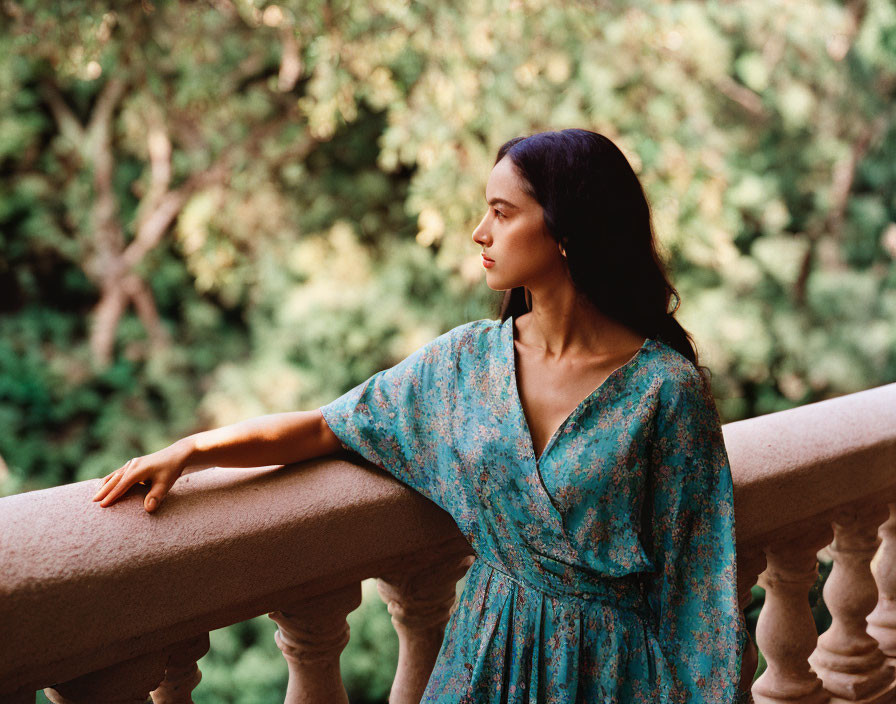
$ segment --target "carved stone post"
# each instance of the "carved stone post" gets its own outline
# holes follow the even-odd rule
[[[339,657],[349,639],[349,627],[345,617],[361,603],[361,586],[359,582],[341,589],[293,603],[283,609],[267,614],[280,626],[274,637],[288,663],[289,675],[285,704],[348,704],[348,698],[340,676]]]
[[[208,632],[201,635],[174,645],[169,649],[170,655],[163,682],[151,693],[153,704],[192,704],[192,692],[201,680],[202,675],[196,663],[208,652],[210,646]]]
[[[142,655],[98,671],[86,674],[72,680],[43,690],[48,699],[55,704],[145,704],[151,693],[163,679],[169,654],[167,649],[163,651]]]
[[[759,547],[738,549],[737,574],[739,605],[741,611],[746,611],[753,599],[752,594],[752,587],[758,582],[758,575],[767,568],[765,552]],[[755,644],[751,638],[743,655],[741,670],[741,680],[738,690],[745,691],[750,688],[758,666],[758,652]]]
[[[418,704],[422,697],[444,637],[445,627],[456,602],[456,583],[466,573],[474,558],[468,551],[455,548],[417,558],[405,564],[402,569],[379,579],[377,584],[380,595],[386,603],[399,639],[399,660],[389,699],[390,704]]]
[[[867,633],[866,617],[878,601],[877,588],[869,565],[879,544],[878,527],[888,516],[885,505],[863,507],[861,511],[853,510],[838,517],[833,523],[835,538],[830,548],[834,564],[823,591],[825,602],[832,616],[832,626],[819,637],[817,647],[809,660],[830,693],[850,701],[861,701],[868,704],[879,704],[896,701],[896,683],[893,666],[886,663],[885,657],[876,640]]]
[[[871,565],[879,593],[877,605],[867,619],[868,624],[867,632],[877,640],[882,651],[891,658],[896,658],[896,504],[889,504],[889,518],[879,529],[881,541],[876,558]]]
[[[798,701],[802,704],[823,704],[830,701],[821,681],[810,667],[808,657],[815,648],[818,637],[807,596],[818,575],[817,551],[830,541],[830,527],[823,534],[814,536],[816,540],[804,539],[798,544],[789,541],[766,549],[767,568],[759,577],[759,583],[766,591],[765,602],[759,616],[756,632],[757,643],[769,665],[753,685],[752,692],[756,704],[773,704]]]

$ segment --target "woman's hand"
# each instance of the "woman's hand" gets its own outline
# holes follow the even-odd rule
[[[97,494],[93,497],[93,501],[101,501],[100,506],[106,507],[114,503],[136,483],[150,481],[151,488],[144,500],[144,507],[147,512],[154,512],[186,466],[190,453],[189,445],[183,441],[179,441],[157,452],[130,460],[117,470],[103,478],[103,484]]]
[[[188,436],[160,451],[130,460],[122,467],[103,478],[103,484],[93,499],[105,507],[112,504],[138,482],[151,482],[151,488],[143,501],[146,512],[154,512],[186,466],[258,467],[272,465],[286,465],[332,453],[342,449],[340,441],[332,432],[318,409],[309,411],[296,411],[262,416]]]

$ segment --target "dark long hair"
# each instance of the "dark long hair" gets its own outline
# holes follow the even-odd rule
[[[645,336],[661,340],[687,358],[709,383],[709,369],[698,364],[698,355],[691,336],[677,321],[674,314],[680,304],[680,296],[669,280],[657,251],[648,203],[639,180],[624,155],[612,141],[603,135],[583,129],[566,129],[510,139],[499,148],[495,164],[508,155],[523,182],[524,188],[543,208],[545,225],[551,236],[564,247],[569,272],[576,290],[601,312]],[[530,298],[523,286],[506,291],[500,306],[499,315],[502,322],[511,316],[519,316],[530,310]],[[669,309],[674,296],[675,306]]]

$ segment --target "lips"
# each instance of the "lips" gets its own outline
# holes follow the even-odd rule
[[[483,253],[481,255],[484,261],[494,262],[494,260],[488,257]]]

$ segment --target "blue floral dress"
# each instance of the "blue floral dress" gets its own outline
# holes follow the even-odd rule
[[[737,601],[732,477],[716,408],[695,367],[677,351],[652,337],[579,405],[556,431],[537,460],[516,384],[513,320],[483,319],[463,324],[429,342],[394,367],[379,372],[319,410],[341,443],[433,501],[452,516],[477,555],[450,620],[422,703],[472,703],[730,704],[736,701],[741,662],[748,635]]]

